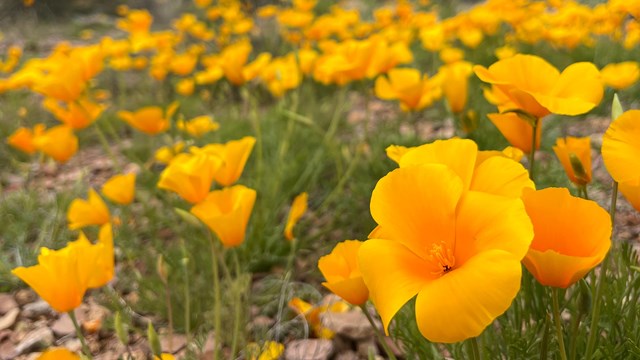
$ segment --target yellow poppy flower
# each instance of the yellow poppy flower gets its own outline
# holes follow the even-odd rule
[[[13,269],[12,273],[24,281],[44,300],[55,310],[61,313],[70,311],[79,306],[88,287],[90,279],[94,275],[96,262],[102,250],[102,246],[68,246],[59,250],[52,250],[45,248],[41,248],[38,258],[38,264],[30,267],[20,267]]]
[[[154,156],[154,160],[160,163],[165,164],[169,164],[176,155],[180,153],[183,149],[185,145],[183,141],[179,141],[171,146],[165,146],[161,147],[155,151]]]
[[[327,281],[321,283],[335,294],[354,305],[362,305],[369,299],[369,292],[364,282],[358,263],[358,251],[362,245],[362,241],[352,240],[346,240],[336,245],[331,253],[320,258],[318,262],[318,268]]]
[[[582,62],[572,64],[561,73],[553,66],[540,57],[529,55],[519,54],[499,61],[487,68],[477,65],[473,68],[476,74],[481,80],[489,83],[506,95],[515,106],[539,119],[551,113],[566,115],[577,115],[586,113],[599,104],[603,95],[603,87],[599,71],[592,63]]]
[[[99,104],[92,102],[87,99],[80,99],[70,103],[65,103],[63,107],[56,99],[48,98],[43,101],[43,106],[55,116],[61,122],[77,130],[85,128],[95,121],[105,109],[104,105]]]
[[[288,306],[293,310],[300,315],[302,315],[313,330],[315,335],[319,338],[325,339],[329,339],[333,338],[335,334],[330,330],[322,325],[321,316],[324,313],[342,313],[348,311],[350,308],[349,304],[343,301],[331,301],[322,303],[315,305],[309,303],[297,297],[294,297],[289,301]]]
[[[19,128],[8,138],[7,143],[11,146],[23,152],[29,154],[34,154],[37,150],[34,140],[43,134],[45,130],[45,124],[36,124],[33,129],[22,127]]]
[[[117,116],[136,129],[149,135],[155,135],[166,131],[170,125],[170,119],[176,111],[179,104],[175,102],[168,106],[166,111],[157,106],[144,107],[134,112],[126,111],[118,111]]]
[[[95,245],[91,243],[83,232],[81,232],[77,240],[69,242],[67,246],[70,247],[83,247],[92,246],[98,248],[97,252],[98,254],[95,260],[94,269],[89,279],[87,286],[89,288],[99,288],[111,281],[114,275],[114,250],[112,224],[108,223],[101,226],[99,231],[98,240]]]
[[[178,129],[186,132],[190,135],[197,138],[201,137],[206,134],[210,132],[218,130],[220,126],[219,122],[214,121],[211,116],[202,115],[186,121],[182,120],[178,121],[176,125]]]
[[[235,183],[241,175],[255,143],[256,139],[250,136],[247,136],[241,139],[229,141],[224,144],[210,144],[201,148],[193,147],[190,149],[192,153],[204,153],[214,157],[219,158],[222,162],[220,167],[215,173],[214,177],[217,183],[223,186],[229,186]]]
[[[638,211],[640,211],[640,185],[632,185],[628,183],[618,183],[619,190],[631,205]]]
[[[225,247],[236,247],[242,244],[245,238],[245,234],[247,225],[252,212],[256,197],[256,191],[241,185],[236,185],[232,186],[210,192],[204,200],[192,207],[191,212],[205,224],[215,233]]]
[[[595,202],[571,196],[568,190],[564,188],[548,188],[538,191],[526,190],[523,195],[523,200],[528,214],[533,224],[535,236],[523,263],[542,285],[566,288],[582,278],[587,273],[604,259],[611,245],[610,239],[612,228],[609,214]]]
[[[49,349],[42,353],[36,360],[80,360],[81,357],[65,348],[52,348],[54,349]]]
[[[261,348],[257,343],[251,343],[247,345],[245,352],[246,356],[248,360],[279,360],[282,356],[284,352],[285,348],[283,344],[273,341],[266,341]]]
[[[121,174],[115,175],[105,182],[102,188],[102,194],[110,200],[121,205],[128,205],[133,201],[135,193],[135,185],[136,175],[132,173],[127,174]]]
[[[308,202],[308,195],[305,191],[295,197],[292,203],[287,219],[284,232],[285,238],[290,241],[294,239],[293,229],[299,220],[307,210]]]
[[[628,61],[626,62],[608,64],[600,71],[603,83],[611,88],[621,90],[629,87],[635,84],[640,77],[640,67],[637,61]]]
[[[174,360],[175,358],[172,354],[168,353],[162,353],[160,357],[156,356],[154,356],[154,360]]]
[[[377,78],[375,85],[375,93],[379,98],[387,100],[399,100],[402,111],[417,111],[423,109],[431,104],[442,96],[442,92],[439,78],[429,78],[426,74],[422,76],[419,70],[410,68],[394,68],[389,71],[386,77],[382,76]]]
[[[194,204],[205,200],[210,190],[215,175],[220,167],[220,159],[203,153],[197,154],[191,154],[183,153],[177,155],[162,172],[157,187],[163,189],[173,191],[179,195],[185,200]]]
[[[579,186],[583,186],[591,182],[592,173],[590,137],[584,137],[580,138],[572,137],[567,137],[565,138],[557,138],[555,147],[554,145],[553,150],[560,161],[571,182]],[[576,166],[581,166],[584,171],[581,175],[575,172]],[[574,159],[580,164],[572,165],[572,154]]]
[[[78,199],[74,199],[71,203],[67,212],[67,217],[69,224],[69,229],[74,230],[90,225],[103,225],[109,223],[110,219],[110,214],[108,208],[100,196],[92,189],[90,189],[88,195],[88,200]]]
[[[605,166],[615,181],[632,186],[640,186],[640,169],[637,165],[640,158],[640,110],[628,110],[612,122],[603,137],[602,148],[602,154]]]
[[[450,108],[453,113],[461,113],[465,108],[467,100],[468,84],[468,80],[472,72],[472,64],[464,61],[458,61],[441,67],[438,74],[441,76],[442,88],[445,97]]]
[[[365,241],[359,251],[359,265],[372,300],[381,317],[386,332],[394,315],[411,299],[417,295],[415,309],[418,327],[423,336],[434,342],[458,342],[478,335],[510,306],[520,287],[521,275],[521,262],[533,237],[533,229],[521,200],[479,191],[465,191],[465,183],[471,179],[459,176],[449,167],[434,163],[402,167],[402,162],[410,153],[401,158],[401,167],[389,173],[378,182],[371,197],[371,214],[382,230],[376,233],[376,238]],[[443,157],[464,159],[463,155],[454,152],[438,154]],[[498,182],[504,182],[498,175],[492,175]],[[500,157],[491,157],[482,164]]]
[[[72,128],[66,125],[57,125],[45,131],[41,134],[33,139],[33,143],[37,150],[41,151],[55,160],[59,162],[63,163],[70,159],[78,150],[78,139],[74,133]]]
[[[533,126],[514,113],[495,113],[487,115],[490,120],[498,129],[511,145],[519,149],[528,154],[532,151],[532,146]],[[539,149],[541,140],[542,128],[542,120],[539,120],[536,129],[536,149]]]

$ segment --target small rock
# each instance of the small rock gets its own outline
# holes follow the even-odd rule
[[[52,331],[47,327],[41,327],[27,334],[25,338],[15,347],[14,352],[15,356],[17,356],[33,350],[37,350],[44,349],[52,345],[54,341],[54,336]]]
[[[75,352],[80,352],[82,348],[82,345],[80,340],[76,338],[72,338],[62,343],[62,346],[70,351]]]
[[[4,330],[9,328],[13,326],[17,318],[20,313],[20,309],[16,307],[11,310],[4,315],[4,316],[0,318],[0,330]]]
[[[186,347],[187,343],[187,339],[185,335],[179,334],[174,334],[171,338],[165,333],[161,338],[161,348],[163,352],[172,353],[176,353]]]
[[[274,325],[275,321],[273,318],[263,315],[259,315],[255,317],[254,317],[252,321],[251,322],[253,328],[269,328]]]
[[[378,355],[379,355],[379,353],[378,348],[374,339],[372,338],[371,338],[364,341],[359,342],[357,345],[357,351],[360,356],[367,358],[369,357],[369,354]]]
[[[22,313],[23,317],[31,319],[36,319],[42,316],[47,316],[55,314],[53,310],[48,303],[43,300],[38,301],[34,302],[24,305]]]
[[[0,315],[3,315],[16,308],[18,308],[18,304],[15,300],[13,296],[14,295],[2,293],[4,294],[0,294]]]
[[[18,304],[19,306],[23,306],[29,303],[36,301],[37,297],[36,293],[33,290],[29,289],[20,289],[16,294],[14,299]]]
[[[356,340],[364,339],[372,337],[374,335],[373,328],[362,311],[356,310],[342,313],[327,312],[323,313],[321,319],[323,326],[340,335]]]
[[[68,314],[64,313],[52,324],[51,328],[53,332],[57,337],[61,337],[69,335],[75,333],[75,328],[71,319]]]
[[[341,353],[335,357],[335,360],[359,360],[360,358],[357,353],[356,353],[352,351],[349,351]]]
[[[201,350],[200,360],[207,360],[213,358],[214,353],[215,349],[215,338],[214,336],[211,332],[207,337],[206,341],[204,345]]]
[[[322,339],[304,339],[300,340],[294,340],[288,345],[285,351],[285,360],[326,360],[330,358],[334,350],[333,344],[330,340]]]

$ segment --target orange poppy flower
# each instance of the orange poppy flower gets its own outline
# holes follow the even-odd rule
[[[59,125],[48,129],[38,136],[34,137],[33,143],[36,148],[57,161],[63,163],[70,159],[78,150],[78,139],[70,126],[64,125]]]
[[[542,285],[562,288],[566,288],[582,278],[587,273],[604,259],[611,245],[610,239],[612,228],[609,214],[595,202],[571,196],[568,190],[564,188],[548,188],[539,191],[525,190],[523,200],[528,214],[533,224],[535,236],[528,252],[523,262],[527,268]]]
[[[285,238],[290,241],[294,239],[293,229],[296,224],[299,220],[304,214],[307,210],[308,202],[308,193],[304,192],[295,197],[292,203],[287,219],[284,232]]]
[[[567,175],[573,183],[579,186],[583,186],[591,182],[592,173],[591,158],[591,154],[590,137],[584,137],[580,138],[572,137],[558,138],[553,149],[556,155],[560,161]],[[582,170],[581,173],[575,173],[579,166]],[[579,163],[573,164],[577,161]]]
[[[430,341],[451,343],[478,336],[495,318],[507,310],[519,290],[521,277],[521,262],[533,237],[533,229],[521,200],[477,191],[465,191],[465,181],[472,180],[456,174],[461,170],[434,163],[402,167],[402,162],[409,153],[401,159],[401,167],[384,176],[375,187],[371,200],[371,214],[382,230],[375,233],[375,238],[365,241],[359,251],[359,266],[373,302],[387,332],[391,320],[404,304],[417,295],[415,309],[419,331]],[[465,159],[461,153],[439,153],[444,157]],[[505,181],[494,174],[493,178],[499,182]]]
[[[80,360],[80,356],[76,354],[65,348],[52,348],[54,349],[49,349],[42,353],[36,360]]]
[[[468,86],[468,80],[472,72],[472,64],[465,61],[457,61],[443,66],[439,69],[439,74],[442,78],[442,89],[445,97],[450,108],[453,113],[461,113],[465,108],[467,100]]]
[[[640,67],[637,61],[629,61],[625,62],[608,64],[600,71],[603,83],[611,88],[621,90],[629,87],[635,84],[640,77]]]
[[[103,195],[113,202],[123,205],[128,205],[133,201],[135,193],[135,185],[136,175],[132,173],[127,174],[121,174],[115,175],[105,182],[102,188]]]
[[[511,145],[519,149],[528,154],[532,151],[532,144],[533,126],[514,113],[495,113],[486,115],[498,129]],[[536,129],[536,150],[540,147],[542,124],[542,120],[539,120]]]
[[[245,234],[247,225],[252,212],[256,197],[256,191],[241,185],[236,185],[210,192],[206,198],[201,202],[192,207],[191,212],[205,224],[214,232],[225,247],[236,247],[242,244],[245,238]]]
[[[166,131],[170,125],[170,119],[178,108],[179,104],[176,101],[168,106],[166,112],[161,108],[156,106],[144,107],[134,112],[126,111],[118,111],[117,115],[124,121],[136,129],[149,135],[155,135]]]
[[[69,228],[72,230],[78,229],[90,225],[103,225],[109,223],[110,219],[110,214],[108,208],[100,196],[92,189],[89,189],[88,200],[80,199],[76,199],[72,201],[67,212],[67,217],[69,224]]]
[[[172,191],[178,194],[185,200],[194,204],[205,200],[211,188],[214,177],[220,166],[220,159],[203,153],[197,154],[193,154],[181,153],[176,156],[160,175],[160,179],[157,185],[159,188]]]
[[[25,153],[30,154],[36,153],[37,149],[34,143],[34,139],[38,137],[44,133],[45,129],[45,124],[36,124],[33,129],[22,127],[18,128],[8,139],[7,141],[9,145]]]
[[[505,94],[516,107],[534,116],[539,119],[551,113],[566,115],[577,115],[586,113],[599,104],[603,95],[603,87],[599,71],[592,63],[582,62],[572,64],[561,73],[552,65],[540,57],[530,55],[516,54],[515,56],[501,60],[491,65],[488,69],[480,65],[473,66],[475,73],[481,80],[491,84]]]
[[[441,79],[439,77],[429,78],[426,74],[422,76],[419,70],[410,68],[394,68],[389,71],[386,78],[385,76],[378,77],[375,83],[375,93],[379,98],[387,100],[399,100],[402,111],[417,111],[423,109],[431,104],[442,96],[442,90],[440,84]]]
[[[198,153],[202,152],[211,156],[219,158],[222,162],[221,166],[215,174],[215,179],[217,183],[223,186],[229,186],[235,183],[241,175],[255,143],[256,139],[250,136],[247,136],[241,139],[229,141],[224,144],[210,144],[200,148],[193,147],[190,149],[192,153]]]
[[[320,258],[317,266],[326,280],[322,284],[334,293],[353,305],[360,305],[365,303],[369,297],[369,293],[361,274],[358,264],[358,251],[363,242],[354,240],[347,240],[336,245],[331,253]]]
[[[105,105],[98,104],[85,99],[80,99],[74,102],[66,103],[63,107],[56,99],[48,98],[43,101],[43,106],[55,116],[61,122],[77,130],[85,128],[95,121],[105,109]]]

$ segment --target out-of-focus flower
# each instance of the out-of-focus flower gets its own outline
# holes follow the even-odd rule
[[[486,115],[498,129],[511,145],[519,149],[528,154],[532,151],[532,146],[533,126],[514,113],[495,113]],[[536,144],[535,148],[539,150],[542,131],[542,120],[539,120],[536,129]]]
[[[108,208],[100,196],[91,188],[89,191],[87,200],[81,199],[74,199],[71,203],[67,212],[67,217],[69,224],[69,228],[72,230],[78,229],[90,225],[103,225],[109,223],[110,219],[110,214]]]
[[[248,360],[279,360],[283,354],[285,349],[284,345],[280,343],[273,341],[266,341],[262,347],[256,343],[251,343],[247,345],[245,352]]]
[[[80,99],[76,101],[62,105],[57,100],[50,98],[48,98],[43,101],[43,106],[55,116],[61,122],[77,130],[85,128],[95,121],[105,109],[105,106],[91,101],[87,99]]]
[[[22,127],[18,128],[8,139],[7,141],[9,145],[23,152],[29,154],[34,154],[37,150],[34,139],[40,136],[44,133],[45,129],[45,124],[36,124],[33,129]]]
[[[337,298],[315,305],[311,304],[297,297],[295,297],[289,301],[288,306],[298,314],[303,316],[318,338],[327,339],[331,339],[335,334],[330,330],[322,325],[321,316],[326,313],[328,314],[335,313],[344,313],[350,309],[350,305],[343,301],[332,301]]]
[[[614,89],[622,90],[635,84],[640,77],[640,67],[637,61],[628,61],[626,62],[607,64],[600,72],[604,84]]]
[[[308,202],[308,195],[305,191],[295,197],[292,203],[287,219],[284,232],[285,238],[290,241],[294,239],[293,231],[294,227],[307,210]]]
[[[201,137],[206,134],[210,132],[218,130],[220,126],[219,122],[214,121],[212,117],[206,115],[202,115],[189,120],[179,120],[176,124],[178,129],[186,132],[190,135],[197,138]]]
[[[72,352],[65,348],[50,348],[41,354],[36,360],[80,360],[79,356],[73,352]]]
[[[467,102],[468,84],[469,77],[472,73],[472,64],[464,61],[458,61],[442,66],[439,71],[439,76],[442,77],[441,81],[443,93],[452,112],[457,113],[464,111]]]
[[[422,76],[418,69],[404,68],[396,68],[389,71],[386,78],[383,76],[378,78],[375,83],[375,93],[379,98],[387,100],[399,100],[402,111],[418,111],[430,105],[436,100],[442,96],[442,91],[440,85],[440,79],[436,78],[429,78],[426,74]]]
[[[78,150],[78,139],[70,126],[64,125],[59,125],[48,129],[38,136],[34,137],[33,142],[36,149],[42,152],[59,162],[63,163],[70,159]]]
[[[640,186],[640,169],[637,165],[640,158],[640,110],[628,110],[612,122],[603,137],[602,148],[602,154],[605,165],[614,180],[621,184],[624,183],[633,186]]]
[[[229,186],[235,183],[241,175],[255,143],[256,139],[250,136],[247,136],[241,139],[229,141],[224,144],[210,144],[200,148],[193,147],[190,149],[192,153],[204,153],[217,158],[222,161],[220,168],[216,172],[214,176],[217,183],[223,186]]]
[[[583,186],[591,182],[592,171],[591,160],[591,154],[590,137],[584,137],[580,138],[572,137],[558,138],[553,149],[556,155],[560,161],[567,175],[571,181],[578,186]]]
[[[508,102],[503,105],[498,104],[501,111],[517,108],[539,119],[551,113],[566,115],[577,115],[586,113],[599,104],[603,95],[603,87],[599,71],[592,63],[582,62],[572,64],[561,73],[553,66],[540,57],[529,55],[518,54],[512,57],[496,62],[488,68],[478,65],[473,68],[477,76],[482,80],[491,84],[508,98]]]
[[[117,115],[123,120],[136,129],[149,135],[155,135],[166,131],[169,127],[171,118],[179,106],[178,102],[174,102],[167,107],[166,111],[157,106],[144,107],[134,112],[126,111],[118,111]]]
[[[185,200],[194,204],[204,201],[210,190],[215,175],[220,169],[221,159],[205,154],[193,154],[181,153],[174,157],[166,168],[162,172],[157,186],[159,188],[172,191],[178,194]]]
[[[202,201],[192,207],[191,212],[210,228],[209,229],[215,233],[225,247],[236,247],[242,244],[245,238],[245,234],[247,225],[252,212],[256,197],[256,191],[241,185],[236,185],[213,191]]]
[[[133,172],[128,174],[121,174],[115,175],[105,182],[102,188],[102,194],[110,200],[121,205],[128,205],[133,201],[135,193],[135,184],[136,176]]]
[[[183,141],[179,141],[171,146],[164,146],[155,151],[154,156],[155,161],[164,164],[169,164],[174,157],[180,153],[181,153],[185,145]]]
[[[355,240],[346,240],[336,245],[331,253],[320,258],[317,266],[327,281],[322,284],[334,293],[353,305],[362,305],[369,299],[369,292],[362,277],[358,263],[358,251],[363,242]]]
[[[566,288],[582,278],[587,273],[604,259],[611,245],[610,239],[612,228],[609,214],[595,202],[571,196],[568,190],[564,188],[548,188],[538,191],[526,190],[523,195],[523,200],[528,214],[533,224],[535,236],[528,252],[523,262],[527,268],[542,285]]]
[[[96,262],[102,250],[102,246],[68,246],[59,250],[52,250],[45,248],[41,248],[38,258],[38,264],[30,267],[20,267],[13,269],[12,273],[24,281],[44,300],[55,310],[61,313],[70,311],[79,306],[88,287],[90,279],[94,276]]]
[[[100,227],[97,243],[94,245],[89,241],[85,234],[81,232],[77,240],[68,243],[67,247],[98,247],[99,249],[98,254],[95,260],[94,269],[89,279],[87,286],[89,288],[98,288],[107,284],[114,277],[114,250],[112,224],[108,223]]]

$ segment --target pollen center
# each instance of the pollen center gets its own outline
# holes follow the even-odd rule
[[[428,260],[433,264],[436,270],[431,272],[435,275],[442,275],[452,270],[455,264],[455,260],[452,249],[443,242],[437,244],[433,244],[429,252]]]

